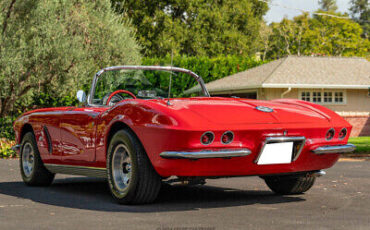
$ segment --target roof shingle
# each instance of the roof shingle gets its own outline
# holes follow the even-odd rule
[[[360,58],[330,57],[289,56],[242,72],[205,84],[210,92],[215,92],[233,90],[238,90],[252,88],[272,88],[281,87],[304,88],[325,88],[327,87],[331,88],[335,87],[342,88],[370,88],[370,63],[366,59]]]

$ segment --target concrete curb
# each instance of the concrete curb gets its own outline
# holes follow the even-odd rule
[[[344,154],[346,155],[341,155],[340,160],[343,159],[359,160],[370,160],[370,154]]]

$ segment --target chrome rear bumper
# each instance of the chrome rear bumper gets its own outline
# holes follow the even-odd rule
[[[214,158],[223,158],[240,157],[249,155],[252,152],[248,149],[244,148],[245,149],[238,149],[232,150],[228,149],[222,150],[217,150],[213,151],[211,150],[194,152],[180,151],[168,151],[160,153],[161,158],[172,159],[193,159]]]
[[[320,154],[335,154],[348,153],[353,152],[356,148],[356,146],[352,144],[348,144],[344,145],[326,146],[322,146],[317,148],[311,151],[314,153],[319,155]]]

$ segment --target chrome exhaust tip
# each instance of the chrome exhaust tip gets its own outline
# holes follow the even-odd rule
[[[326,175],[326,172],[322,170],[314,172],[311,174],[311,176],[316,177],[320,177]]]

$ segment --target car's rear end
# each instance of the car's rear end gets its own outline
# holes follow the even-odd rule
[[[336,131],[332,140],[326,140],[327,132],[331,132],[331,129],[326,128],[288,128],[282,129],[270,124],[266,124],[264,129],[257,130],[255,129],[233,130],[233,141],[227,145],[222,143],[222,136],[230,130],[219,130],[207,131],[203,133],[196,131],[167,130],[165,135],[156,130],[158,139],[154,136],[153,142],[162,144],[156,147],[147,144],[149,152],[156,153],[149,155],[157,172],[164,177],[175,175],[180,176],[235,176],[275,174],[318,170],[331,167],[338,159],[340,153],[353,151],[354,146],[347,143],[347,138],[340,140],[338,136],[342,129],[346,129],[350,132],[350,127],[337,127],[333,129]],[[214,136],[212,144],[204,145],[201,142],[201,136],[212,132]],[[166,136],[166,142],[161,142],[160,136]],[[322,139],[317,137],[322,135]]]
[[[309,105],[293,103],[291,101],[267,102],[248,100],[220,99],[207,100],[200,99],[195,101],[176,101],[172,102],[176,108],[177,113],[170,118],[174,120],[179,120],[183,123],[171,128],[145,127],[137,127],[135,131],[141,139],[151,141],[144,141],[143,144],[156,171],[163,177],[173,176],[188,177],[216,177],[231,176],[268,175],[305,172],[315,172],[332,166],[338,159],[341,153],[353,151],[355,147],[347,142],[351,129],[350,125],[336,114],[322,111]]]

